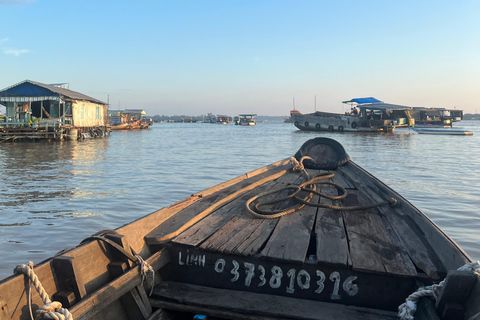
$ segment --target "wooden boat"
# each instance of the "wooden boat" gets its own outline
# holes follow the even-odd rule
[[[51,299],[61,302],[56,312],[70,313],[76,319],[199,319],[203,316],[216,319],[397,319],[397,306],[402,305],[401,311],[404,320],[413,312],[411,307],[417,299],[416,319],[480,319],[480,265],[474,264],[465,252],[420,211],[394,191],[353,162],[339,143],[328,138],[316,138],[306,142],[293,158],[282,160],[198,193],[113,231],[103,231],[83,241],[79,246],[64,251],[34,267],[19,265],[12,276],[0,281],[0,319],[30,319],[29,309],[36,310]],[[27,278],[32,278],[42,297],[33,288],[30,308]],[[155,271],[154,281],[142,280],[142,271]],[[412,296],[416,288],[441,282],[446,277],[446,281],[439,285],[422,289]],[[436,304],[424,296],[431,296],[439,290]],[[468,271],[454,271],[461,266],[470,267]]]
[[[292,115],[292,119],[296,127],[303,131],[327,131],[350,132],[391,132],[397,127],[407,127],[413,125],[413,120],[410,116],[410,108],[397,105],[387,104],[374,98],[359,98],[342,102],[346,104],[351,104],[352,112],[343,114],[317,111],[315,113],[303,114],[297,113]]]
[[[416,133],[423,134],[444,135],[473,135],[473,131],[461,130],[451,129],[431,128],[417,128],[410,128],[416,132]]]

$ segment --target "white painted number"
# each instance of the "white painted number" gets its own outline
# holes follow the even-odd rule
[[[224,270],[225,264],[225,260],[223,259],[218,259],[215,264],[215,271],[218,273],[222,273]]]
[[[272,274],[272,276],[270,279],[269,283],[271,287],[275,289],[280,287],[281,285],[281,279],[283,276],[283,272],[281,268],[277,266],[273,266],[271,270]]]
[[[232,260],[232,262],[234,266],[234,267],[231,272],[234,276],[231,280],[233,282],[237,281],[240,275],[238,272],[239,266],[238,262],[234,260]]]
[[[259,282],[258,287],[260,287],[264,285],[265,285],[266,281],[265,274],[265,268],[259,264],[258,269],[261,273],[260,277],[259,275],[260,283]]]
[[[295,280],[295,276],[296,270],[294,269],[290,269],[287,273],[287,275],[290,279],[289,284],[286,289],[286,292],[289,293],[293,293],[295,291],[294,286]]]
[[[249,287],[251,283],[252,277],[253,279],[255,269],[255,265],[251,263],[245,262],[244,265],[246,269],[246,275],[245,282],[245,286]]]
[[[299,271],[297,278],[297,283],[300,288],[304,290],[306,290],[310,288],[310,280],[311,278],[308,272],[302,269],[302,270]]]
[[[325,286],[324,282],[326,278],[324,273],[322,271],[318,270],[316,270],[316,274],[319,278],[319,280],[317,282],[318,287],[315,291],[315,293],[321,293],[323,290]]]
[[[310,289],[311,276],[304,268],[298,272],[293,268],[288,270],[287,275],[288,279],[288,283],[286,287],[286,293],[294,294],[297,285],[301,290],[306,290]],[[256,266],[255,264],[248,262],[244,262],[243,265],[245,269],[245,276],[244,285],[250,288],[252,281],[256,278],[255,269],[259,270],[258,278],[259,282],[257,286],[262,288],[267,282],[265,268],[261,265]],[[283,272],[282,268],[274,265],[271,269],[271,276],[268,282],[270,287],[274,289],[280,288],[282,284]],[[338,300],[342,298],[339,292],[341,283],[341,277],[339,272],[335,271],[329,275],[329,280],[333,282],[333,290],[329,297],[333,300]],[[358,285],[353,282],[357,280],[357,276],[348,276],[342,285],[342,289],[350,296],[354,296],[358,293],[359,289]],[[205,266],[205,256],[195,256],[192,254],[189,259],[188,252],[186,261],[183,261],[181,253],[179,253],[179,265],[196,265]],[[318,294],[322,293],[325,288],[326,275],[321,270],[316,270],[317,281],[316,282],[317,287],[314,292]],[[239,269],[241,265],[236,260],[232,260],[233,268],[229,271],[233,276],[230,280],[232,283],[238,281],[240,277]],[[223,273],[227,262],[223,259],[218,259],[215,263],[214,271],[218,273]]]
[[[355,284],[353,284],[353,280],[354,281],[358,278],[355,276],[350,276],[344,281],[343,285],[343,289],[349,296],[353,296],[357,294],[358,292],[358,286]]]
[[[336,300],[340,299],[339,291],[340,275],[339,273],[335,271],[330,275],[329,279],[334,282],[334,289],[332,294],[330,295],[332,300]]]

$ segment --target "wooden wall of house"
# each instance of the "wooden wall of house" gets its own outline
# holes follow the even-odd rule
[[[107,105],[99,104],[87,101],[74,101],[72,105],[72,109],[73,125],[80,127],[106,126],[107,122]]]

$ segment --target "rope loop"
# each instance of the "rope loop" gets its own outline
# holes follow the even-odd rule
[[[347,195],[347,190],[341,186],[332,182],[323,180],[334,178],[334,173],[324,174],[319,174],[310,179],[308,173],[303,165],[303,161],[313,159],[307,156],[303,156],[298,162],[295,157],[289,158],[293,166],[292,171],[302,171],[307,176],[307,181],[299,185],[288,185],[282,188],[275,190],[261,193],[247,200],[246,204],[246,208],[250,214],[258,218],[267,219],[272,219],[281,217],[295,212],[300,210],[306,206],[327,208],[328,209],[348,211],[357,210],[366,210],[385,205],[389,205],[393,207],[398,206],[398,200],[394,198],[367,206],[337,206],[311,202],[314,194],[327,199],[334,200],[344,199]],[[330,195],[317,191],[317,185],[330,185],[334,187],[339,191],[339,195],[335,196]],[[276,204],[282,202],[290,201],[295,199],[295,203],[291,206],[283,209],[271,210],[262,209],[264,206]],[[286,196],[274,200],[264,201],[259,200],[273,194],[278,194],[287,190],[294,190]],[[302,197],[298,195],[302,191],[307,192],[306,196]],[[252,208],[251,204],[256,201],[258,202]]]
[[[28,295],[28,305],[31,317],[33,319],[32,313],[31,298],[31,294],[30,285],[33,284],[38,293],[42,300],[45,305],[41,307],[37,310],[37,314],[43,319],[66,320],[73,320],[73,317],[70,312],[66,308],[62,308],[62,304],[57,301],[52,302],[49,296],[43,287],[33,269],[34,265],[32,261],[26,264],[17,265],[14,270],[14,273],[18,274],[22,274],[29,280],[28,289],[27,287]]]
[[[411,294],[406,298],[406,302],[400,305],[398,309],[398,316],[400,320],[413,320],[415,312],[417,308],[417,304],[419,299],[423,297],[432,297],[436,300],[438,300],[440,294],[443,289],[446,279],[443,279],[440,283],[418,288],[415,292]],[[474,262],[468,263],[461,267],[456,270],[460,271],[469,271],[476,275],[480,277],[480,262]]]

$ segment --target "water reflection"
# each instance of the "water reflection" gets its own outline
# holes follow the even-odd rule
[[[158,124],[147,130],[128,132],[113,132],[109,138],[59,143],[0,143],[0,255],[2,259],[0,266],[0,278],[9,275],[16,264],[32,260],[37,262],[63,249],[77,244],[84,238],[101,229],[115,228],[204,189],[276,161],[290,157],[306,140],[316,137],[330,137],[341,142],[354,161],[397,191],[425,213],[476,259],[480,259],[480,248],[474,246],[480,239],[477,231],[480,227],[478,208],[480,204],[480,175],[477,158],[480,153],[480,124],[472,123],[469,129],[467,121],[463,128],[474,131],[474,137],[418,135],[406,129],[384,134],[364,134],[301,132],[290,124],[278,123],[259,123],[254,128],[230,125],[222,126],[206,124]]]

